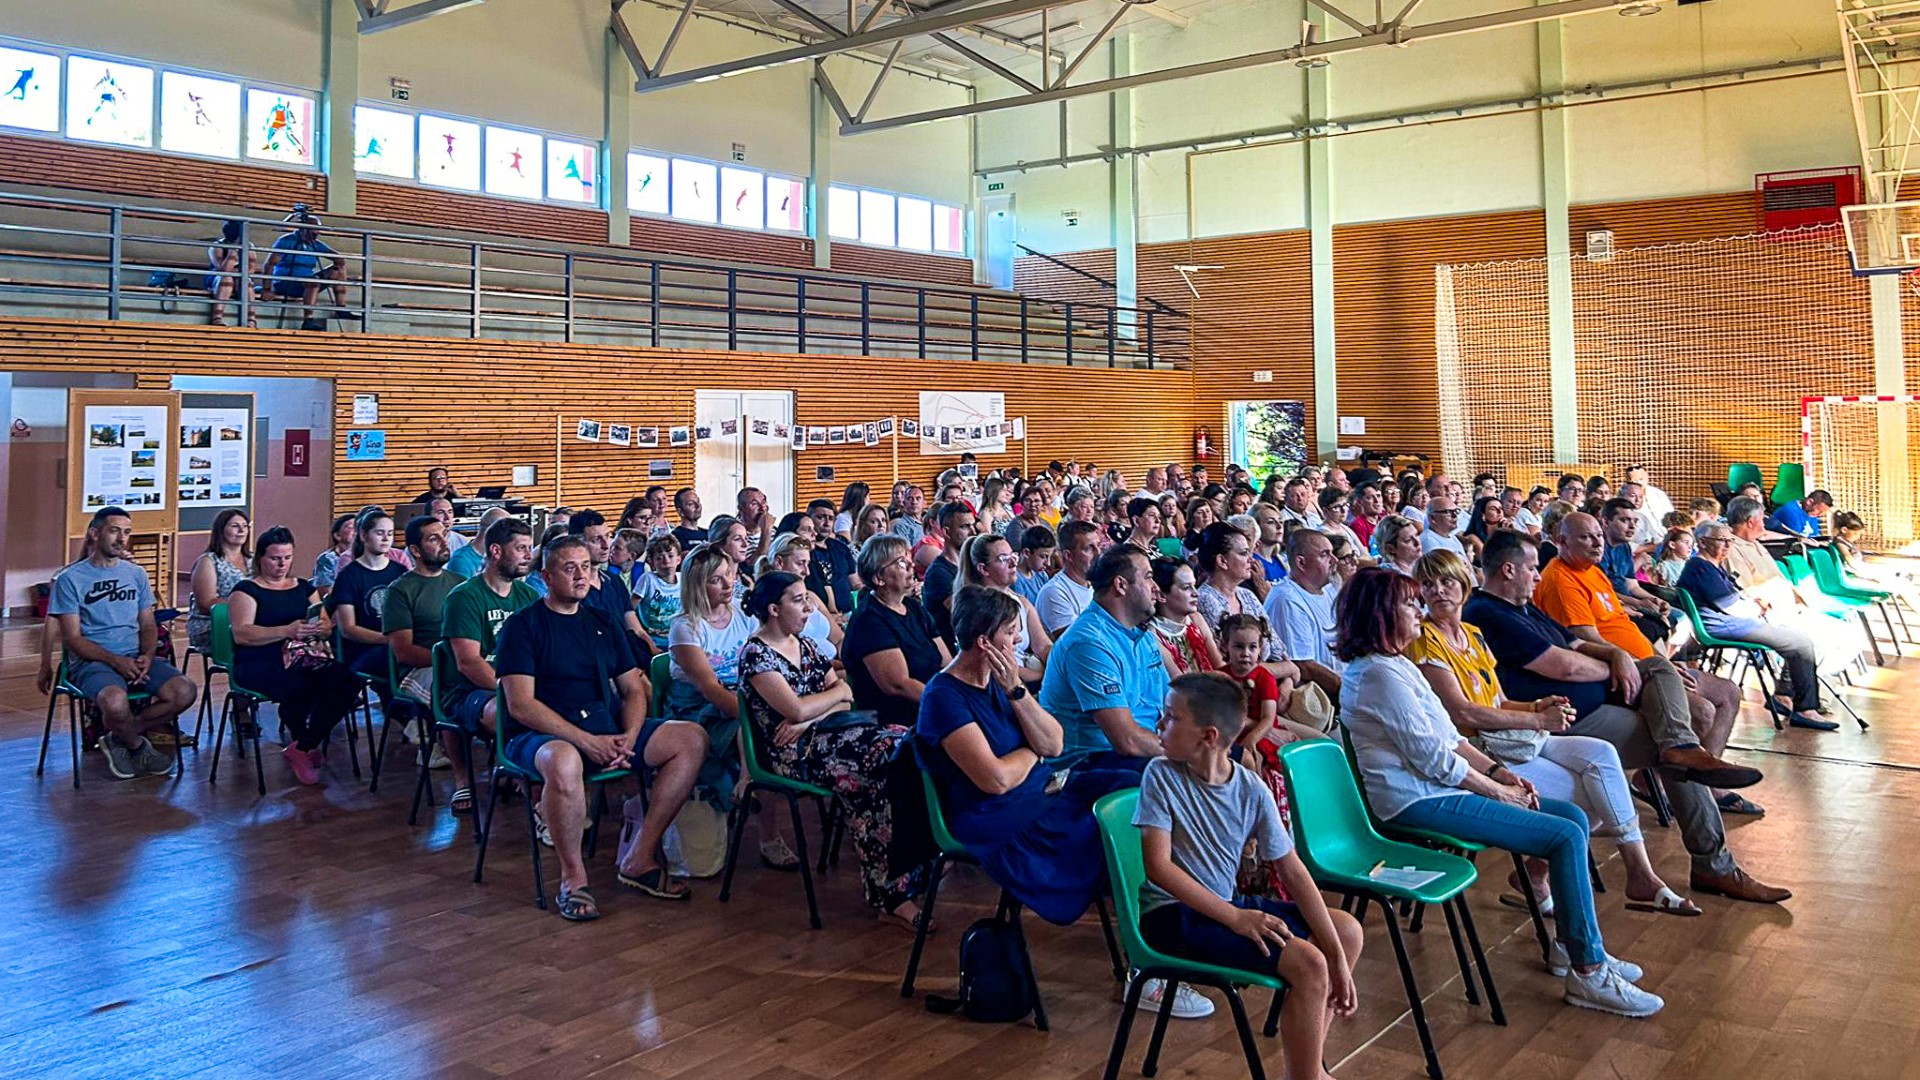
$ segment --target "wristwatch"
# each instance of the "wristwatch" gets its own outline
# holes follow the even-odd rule
[[[1025,685],[1021,685],[1008,692],[1008,697],[1010,701],[1017,701],[1026,697],[1029,695],[1029,690]]]

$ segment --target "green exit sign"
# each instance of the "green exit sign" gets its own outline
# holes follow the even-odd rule
[[[990,192],[1005,190],[1005,184],[1002,182],[993,182],[986,185],[986,190]]]

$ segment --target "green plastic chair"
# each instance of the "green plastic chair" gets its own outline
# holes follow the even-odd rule
[[[1365,786],[1350,732],[1342,723],[1340,730],[1341,744],[1348,771],[1361,795],[1362,804],[1373,831],[1393,840],[1460,854],[1469,860],[1488,848],[1485,844],[1407,825],[1389,824],[1375,815],[1365,794]],[[1543,959],[1551,960],[1551,940],[1540,905],[1530,888],[1519,890],[1526,903]],[[1529,879],[1522,855],[1510,852],[1516,873],[1523,882]],[[1411,927],[1416,931],[1420,929],[1422,908],[1416,908],[1416,917]],[[1366,898],[1362,896],[1356,917],[1364,918]]]
[[[96,706],[70,681],[69,659],[63,648],[52,690],[49,694],[46,721],[35,777],[43,774],[50,743],[52,727],[58,701],[64,698],[68,706],[68,723],[73,765],[72,784],[76,791],[81,785],[82,733],[87,720],[97,712]],[[180,730],[177,719],[174,723],[175,745],[175,778],[183,774],[183,764],[180,758]],[[144,691],[128,690],[129,705],[137,709],[145,705],[152,696]]]
[[[406,729],[415,718],[431,717],[431,703],[422,702],[402,689],[402,676],[390,645],[384,647],[386,654],[386,672],[384,683],[378,678],[363,677],[370,689],[384,686],[386,693],[384,700],[386,713],[378,740],[370,749],[370,793],[377,793],[379,781],[390,747],[390,733]],[[424,761],[431,759],[431,738],[416,747],[418,756]],[[371,715],[369,710],[369,729],[371,733]]]
[[[493,740],[484,731],[478,734],[469,733],[455,719],[444,712],[441,702],[443,690],[459,678],[457,666],[448,642],[443,639],[432,646],[435,691],[429,704],[434,733],[450,732],[459,737],[458,742],[467,776],[474,778],[471,740],[478,738],[493,750]],[[423,797],[430,808],[434,805],[430,775],[431,750],[418,756],[418,777],[409,818],[409,826],[415,825]],[[474,841],[479,839],[478,823],[476,814]]]
[[[1696,602],[1690,593],[1683,589],[1676,589],[1674,593],[1689,622],[1697,644],[1706,652],[1713,667],[1717,668],[1720,660],[1729,652],[1733,653],[1732,681],[1743,686],[1745,673],[1742,664],[1754,673],[1764,702],[1773,701],[1777,678],[1772,667],[1771,650],[1760,644],[1716,637],[1707,627],[1701,617]],[[1772,719],[1776,730],[1783,729],[1783,718],[1775,711]]]
[[[729,836],[718,900],[723,903],[728,901],[746,824],[752,812],[752,797],[757,791],[781,795],[787,802],[798,848],[799,866],[807,900],[811,929],[821,929],[812,869],[808,859],[805,829],[800,810],[800,798],[819,799],[822,806],[823,850],[831,846],[840,818],[838,797],[829,789],[775,773],[765,759],[750,717],[745,688],[737,692],[739,723],[739,741],[748,783],[742,796],[736,800],[729,815]]]
[[[1875,656],[1877,666],[1885,666],[1885,661],[1865,610],[1873,606],[1873,601],[1863,598],[1829,593],[1811,566],[1807,555],[1789,554],[1775,559],[1783,574],[1801,591],[1803,598],[1810,599],[1815,610],[1843,619],[1850,615],[1857,616]]]
[[[1837,554],[1830,548],[1810,545],[1807,549],[1807,558],[1820,589],[1828,595],[1843,596],[1855,601],[1877,607],[1885,622],[1889,637],[1898,655],[1902,654],[1899,635],[1895,632],[1889,604],[1893,597],[1892,592],[1858,584],[1848,579]]]
[[[669,652],[662,652],[652,657],[649,666],[649,678],[651,687],[650,706],[650,715],[657,719],[665,718],[668,691],[672,682],[671,667],[671,658]]]
[[[537,835],[531,786],[543,782],[538,773],[521,768],[505,757],[503,744],[495,757],[486,812],[479,826],[478,848],[472,882],[482,883],[485,857],[489,843],[499,796],[506,779],[519,779],[529,786],[522,800],[526,806],[526,816],[537,905],[542,911],[547,909],[539,839]],[[600,822],[606,807],[606,784],[635,775],[632,769],[618,768],[589,773],[584,780],[590,792],[591,816],[584,844],[590,856],[596,847]],[[510,717],[502,684],[495,690],[496,716],[500,731],[505,731]]]
[[[1770,503],[1777,506],[1806,497],[1805,485],[1804,464],[1784,462],[1777,466],[1774,484],[1769,496]]]
[[[1147,981],[1164,978],[1163,1001],[1170,1001],[1181,982],[1215,986],[1226,995],[1252,1078],[1265,1080],[1265,1072],[1240,991],[1241,986],[1260,986],[1274,991],[1274,1016],[1288,989],[1286,982],[1272,973],[1233,969],[1170,956],[1147,945],[1140,927],[1140,889],[1146,881],[1140,831],[1132,822],[1139,796],[1137,788],[1109,793],[1095,804],[1121,940],[1135,970],[1130,979],[1104,1076],[1108,1080],[1116,1080],[1126,1051],[1129,1035]],[[1143,1068],[1144,1075],[1154,1076],[1170,1010],[1162,1009],[1157,1017]]]
[[[220,753],[230,717],[234,722],[236,737],[236,756],[244,756],[244,745],[247,739],[247,728],[242,721],[250,721],[259,796],[266,793],[261,747],[264,733],[258,720],[258,705],[271,699],[240,684],[234,660],[234,647],[229,607],[222,603],[211,610],[211,639],[213,662],[228,669],[228,690],[215,732],[214,754],[209,774],[209,783],[217,782]]]
[[[1731,492],[1736,494],[1743,485],[1750,483],[1758,485],[1762,483],[1762,475],[1758,464],[1741,462],[1729,465],[1726,483]]]
[[[1469,1004],[1480,1003],[1462,940],[1462,930],[1485,988],[1493,1022],[1504,1027],[1506,1020],[1464,893],[1478,878],[1473,862],[1454,854],[1385,838],[1374,827],[1372,813],[1362,794],[1358,773],[1350,768],[1346,756],[1328,740],[1312,740],[1289,744],[1281,749],[1280,766],[1292,796],[1293,835],[1299,856],[1317,883],[1345,894],[1380,902],[1431,1077],[1441,1080],[1442,1073],[1393,903],[1397,901],[1439,905],[1444,912]],[[1383,883],[1372,876],[1372,868],[1380,864],[1439,872],[1443,876],[1416,889]],[[1448,847],[1466,843],[1447,836]]]

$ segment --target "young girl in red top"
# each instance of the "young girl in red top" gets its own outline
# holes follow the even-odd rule
[[[1278,761],[1279,747],[1302,738],[1317,737],[1318,733],[1279,716],[1290,700],[1300,674],[1292,661],[1261,663],[1271,631],[1264,617],[1248,613],[1235,613],[1221,618],[1218,635],[1225,662],[1223,672],[1247,689],[1249,721],[1236,740],[1232,755],[1259,775],[1273,794],[1283,824],[1291,828],[1289,795]],[[1244,893],[1288,899],[1287,892],[1270,865],[1255,863],[1239,882]]]

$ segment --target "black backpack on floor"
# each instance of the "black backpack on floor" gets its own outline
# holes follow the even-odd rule
[[[926,1000],[928,1010],[937,1013],[959,1012],[974,1021],[992,1023],[1017,1023],[1034,1012],[1033,975],[1023,942],[1013,924],[998,918],[983,918],[971,924],[960,941],[960,974],[959,995],[953,999],[929,995]]]

